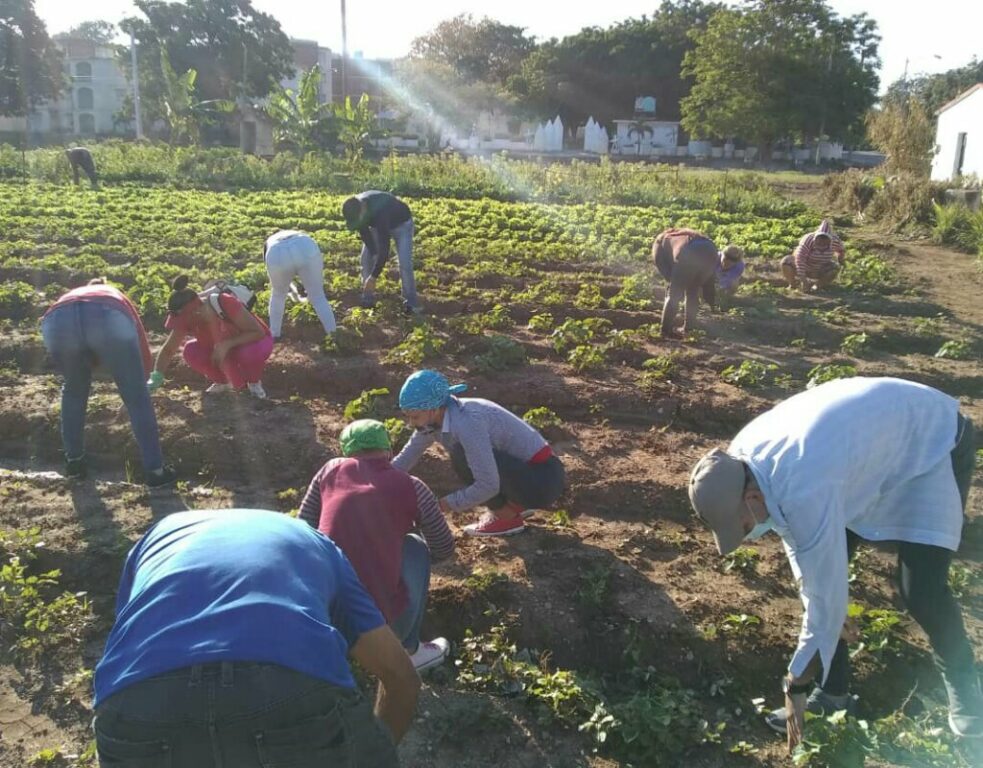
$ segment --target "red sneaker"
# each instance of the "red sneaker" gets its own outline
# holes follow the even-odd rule
[[[485,514],[478,522],[465,526],[463,530],[466,535],[478,537],[503,536],[509,536],[523,532],[525,528],[521,515],[511,519],[501,519],[492,514]]]

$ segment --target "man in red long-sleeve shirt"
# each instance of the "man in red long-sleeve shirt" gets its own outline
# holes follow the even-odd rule
[[[342,431],[340,440],[343,457],[328,461],[313,479],[302,502],[299,517],[331,538],[348,558],[360,580],[403,645],[418,672],[440,664],[449,652],[449,644],[444,637],[421,643],[420,632],[429,585],[431,559],[440,560],[453,555],[454,540],[435,495],[421,480],[392,466],[389,434],[381,422],[366,419],[353,422]]]
[[[784,257],[781,262],[782,273],[791,288],[798,287],[805,291],[826,287],[834,282],[844,262],[845,252],[841,239],[834,233],[828,220],[824,219],[815,232],[807,234],[801,238],[794,252]]]

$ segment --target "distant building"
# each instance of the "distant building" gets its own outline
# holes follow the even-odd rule
[[[133,133],[132,123],[117,118],[129,90],[129,85],[123,72],[116,62],[116,47],[81,39],[63,37],[54,42],[62,52],[67,86],[57,100],[43,103],[28,116],[27,126],[29,133],[39,136],[67,136],[124,135]]]
[[[973,174],[983,178],[983,83],[978,83],[937,110],[936,154],[933,161],[931,179],[938,181],[943,181]]]
[[[329,48],[320,46],[314,40],[290,39],[294,50],[294,63],[295,71],[292,77],[286,78],[280,82],[283,88],[298,91],[300,78],[315,65],[319,66],[322,75],[319,85],[319,102],[324,103],[332,103],[334,88],[332,69],[334,56]]]

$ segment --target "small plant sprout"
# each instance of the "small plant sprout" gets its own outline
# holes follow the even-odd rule
[[[539,430],[545,429],[549,427],[556,427],[561,425],[562,421],[558,415],[548,407],[540,406],[526,411],[523,415],[523,420],[531,426]]]
[[[750,547],[743,547],[743,545],[724,557],[724,572],[736,571],[745,574],[753,573],[760,559],[760,555],[757,549]]]
[[[972,358],[972,348],[970,344],[967,340],[949,340],[944,342],[934,356],[941,359],[962,360],[966,360]]]

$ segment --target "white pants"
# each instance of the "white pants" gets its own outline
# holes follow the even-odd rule
[[[291,282],[295,277],[299,278],[316,313],[326,333],[333,333],[336,329],[336,321],[332,308],[325,295],[323,281],[323,256],[316,242],[308,235],[301,233],[277,233],[267,241],[266,263],[271,285],[271,292],[269,304],[269,326],[273,337],[280,337],[286,301]]]

